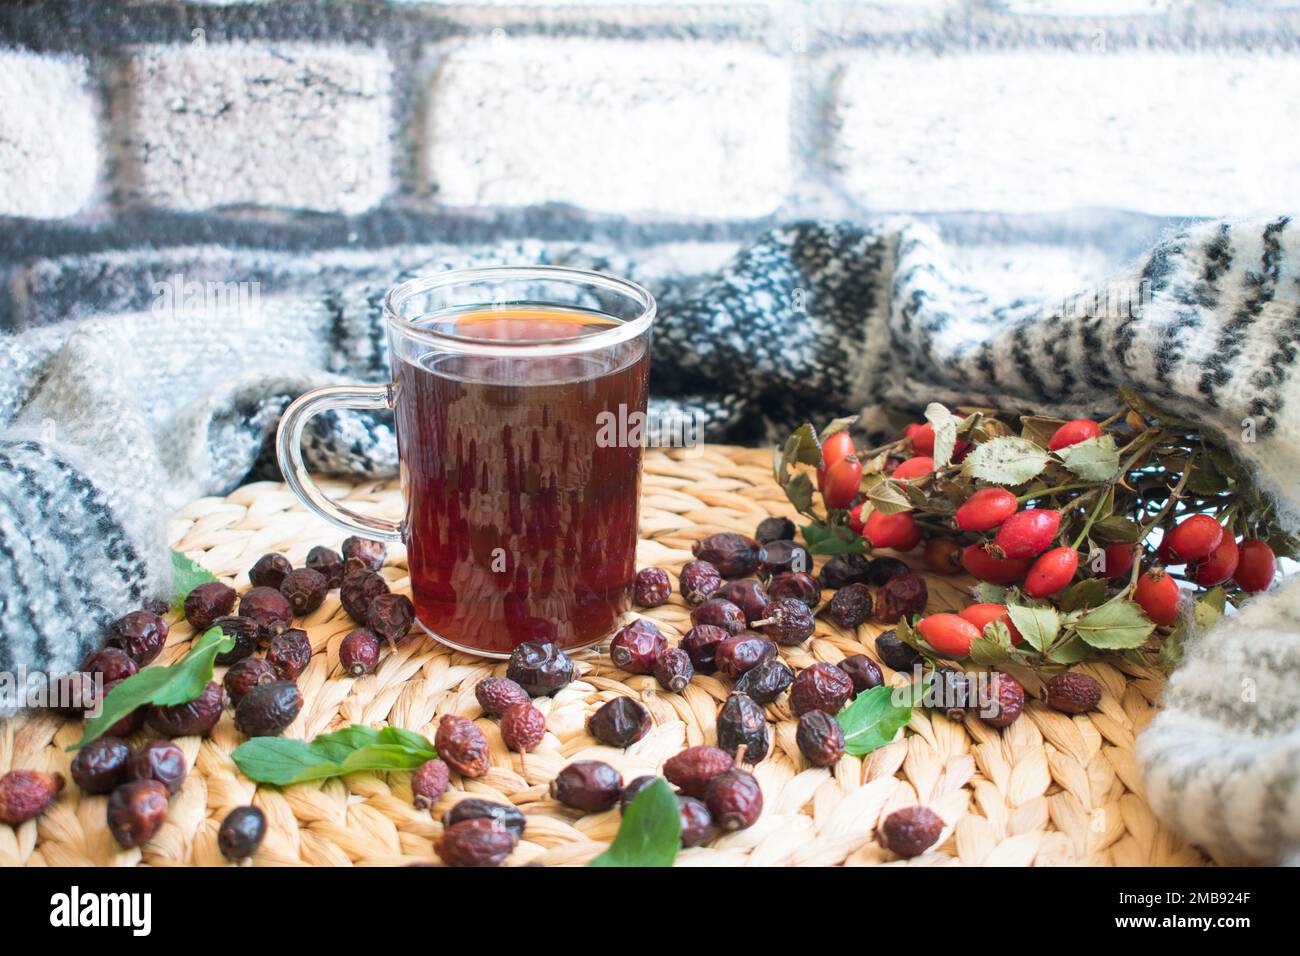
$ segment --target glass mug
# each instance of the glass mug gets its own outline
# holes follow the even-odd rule
[[[364,537],[405,542],[417,621],[431,636],[457,650],[502,658],[523,641],[550,641],[565,649],[586,646],[606,637],[629,607],[635,566],[642,453],[641,440],[628,441],[628,422],[644,421],[647,404],[650,332],[657,311],[652,295],[632,282],[592,272],[556,267],[505,267],[454,271],[404,282],[390,290],[384,305],[392,370],[392,384],[330,386],[309,391],[287,407],[279,428],[276,453],[286,482],[310,510],[339,527]],[[386,409],[394,412],[405,515],[400,523],[360,514],[326,497],[304,469],[300,437],[309,418],[328,409]]]

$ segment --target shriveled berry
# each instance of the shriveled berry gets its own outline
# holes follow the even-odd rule
[[[679,647],[671,647],[666,649],[655,662],[654,675],[658,683],[663,689],[671,692],[680,693],[688,686],[694,675],[694,668],[688,653]]]
[[[812,710],[821,710],[832,716],[839,713],[854,691],[853,681],[847,673],[834,664],[819,661],[806,668],[797,675],[790,689],[790,706],[796,717]]]
[[[985,684],[984,697],[981,701],[979,716],[988,725],[997,728],[1007,727],[1019,717],[1023,710],[1025,695],[1023,687],[1016,679],[1005,673],[996,672],[991,674]]]
[[[1022,579],[1028,571],[1031,561],[1027,558],[1010,559],[991,554],[984,544],[971,544],[962,551],[962,565],[965,570],[979,580],[990,583],[1001,584],[1009,584]]]
[[[1238,564],[1232,579],[1247,593],[1256,593],[1268,590],[1276,574],[1277,563],[1274,551],[1265,541],[1258,539],[1245,539],[1240,543]]]
[[[653,775],[645,775],[636,778],[626,785],[620,793],[619,802],[620,815],[625,814],[637,795],[661,778]]]
[[[924,580],[914,574],[908,574],[891,578],[877,592],[874,609],[876,620],[882,623],[893,624],[906,619],[910,620],[914,615],[923,614],[928,600],[928,590]]]
[[[521,686],[533,697],[550,695],[567,685],[573,680],[575,671],[572,660],[554,644],[538,642],[525,642],[516,646],[511,654],[507,669],[507,676]]]
[[[275,681],[255,687],[236,706],[235,717],[236,727],[249,737],[278,736],[293,722],[302,708],[303,699],[296,685],[288,681]]]
[[[66,785],[62,774],[27,770],[12,770],[0,777],[0,822],[16,827],[40,814],[50,805]]]
[[[978,490],[956,510],[954,517],[956,525],[960,530],[978,532],[991,530],[997,527],[1008,518],[1015,514],[1019,507],[1018,499],[1013,493],[1003,488],[990,487]]]
[[[1101,433],[1101,427],[1097,422],[1087,419],[1076,419],[1061,425],[1054,433],[1048,443],[1048,450],[1057,451],[1090,439],[1099,437]]]
[[[805,547],[789,539],[770,542],[763,546],[758,572],[761,577],[765,579],[777,574],[786,573],[807,573],[811,571],[813,564],[811,555]]]
[[[753,825],[761,814],[763,806],[762,791],[756,779],[749,772],[733,768],[713,778],[706,789],[704,801],[713,819],[721,829],[728,832],[747,828]]]
[[[312,654],[312,649],[307,632],[298,628],[291,628],[271,639],[265,658],[275,670],[278,677],[282,680],[292,681],[297,679],[309,665]]]
[[[81,671],[94,675],[100,675],[105,682],[122,680],[139,672],[139,666],[132,657],[123,650],[116,647],[104,647],[90,654],[81,667]]]
[[[158,657],[164,647],[169,630],[167,623],[160,616],[144,611],[133,611],[116,620],[110,625],[106,645],[124,651],[140,667],[144,667]],[[196,631],[206,630],[209,624],[200,629],[196,627]]]
[[[811,608],[815,608],[820,601],[821,588],[816,579],[807,573],[789,572],[775,575],[767,584],[767,595],[770,602],[791,599],[802,601]]]
[[[623,782],[620,774],[607,763],[591,760],[574,761],[562,769],[550,784],[550,793],[552,797],[567,806],[588,812],[596,812],[608,809],[618,802]]]
[[[955,540],[948,538],[933,538],[927,542],[924,551],[924,555],[927,567],[936,573],[945,574],[953,574],[961,570],[962,547]]]
[[[910,566],[901,559],[890,556],[878,556],[869,560],[865,575],[865,583],[878,587],[885,585],[891,579],[902,576],[913,574]]]
[[[754,622],[755,628],[771,639],[784,646],[797,646],[810,638],[815,631],[815,620],[811,609],[803,602],[792,599],[784,599],[771,605],[764,620]]]
[[[833,717],[819,710],[813,710],[805,713],[799,717],[796,732],[796,743],[801,753],[814,767],[829,767],[835,765],[844,754],[844,735],[839,722]]]
[[[1064,546],[1047,551],[1035,560],[1026,577],[1024,587],[1025,593],[1034,598],[1043,598],[1056,593],[1070,584],[1077,570],[1079,558],[1078,552],[1071,546]]]
[[[939,816],[926,807],[915,806],[901,809],[890,814],[880,826],[879,835],[882,843],[891,851],[899,856],[907,858],[918,856],[936,843],[945,825]]]
[[[108,826],[115,840],[124,848],[136,848],[151,840],[160,830],[165,821],[168,802],[168,793],[166,787],[156,780],[146,779],[126,782],[115,789],[110,796],[107,807]]]
[[[366,627],[379,638],[391,645],[399,644],[408,636],[415,621],[415,610],[412,601],[404,595],[391,593],[374,596],[366,610]]]
[[[873,608],[873,601],[869,588],[862,584],[853,584],[839,590],[832,598],[825,611],[828,618],[841,627],[853,629],[870,620]]]
[[[490,749],[485,736],[473,721],[466,718],[448,714],[441,718],[435,736],[435,748],[440,757],[461,775],[472,778],[483,776],[490,768]]]
[[[1213,587],[1223,583],[1230,579],[1236,571],[1240,558],[1239,544],[1231,533],[1225,533],[1219,545],[1202,561],[1195,564],[1189,571],[1198,585],[1207,588]]]
[[[457,823],[446,829],[434,845],[434,851],[445,865],[456,867],[495,867],[501,865],[513,850],[518,840],[512,834],[494,820],[487,818],[476,818]]]
[[[653,672],[655,662],[667,646],[666,640],[652,622],[646,619],[640,619],[619,630],[612,641],[610,648],[610,657],[614,664],[631,674],[645,675]]]
[[[963,722],[970,707],[978,705],[978,695],[972,690],[970,677],[964,672],[949,666],[940,666],[935,669],[935,681],[923,700],[926,707],[943,711],[948,719],[954,722]]]
[[[644,737],[651,730],[652,724],[649,712],[641,703],[627,696],[619,696],[605,703],[591,715],[587,723],[587,731],[598,740],[611,746],[625,748]]]
[[[839,662],[839,668],[848,674],[853,684],[853,698],[863,692],[874,688],[884,683],[883,674],[879,666],[875,661],[863,654],[856,654],[848,657]]]
[[[290,561],[282,554],[273,552],[264,555],[258,559],[249,571],[249,579],[252,586],[257,587],[261,586],[279,589],[285,577],[293,571],[293,567]]]
[[[723,641],[715,650],[715,665],[717,670],[726,676],[736,679],[762,661],[775,658],[778,653],[777,645],[767,638],[751,632],[742,632]]]
[[[248,658],[237,662],[228,669],[223,680],[223,686],[232,703],[236,706],[254,687],[280,679],[274,667],[266,660],[259,658]]]
[[[235,615],[217,618],[211,625],[220,629],[225,636],[235,638],[231,648],[216,655],[215,662],[220,665],[231,665],[252,655],[262,643],[262,630],[259,624],[250,618]]]
[[[324,575],[310,568],[301,568],[292,571],[284,577],[279,587],[279,591],[289,602],[295,614],[301,616],[307,615],[318,609],[323,602],[328,590],[327,580]]]
[[[217,840],[219,851],[229,861],[238,863],[251,858],[261,846],[266,834],[266,817],[259,808],[252,806],[235,807],[226,817],[219,828]]]
[[[796,525],[790,519],[781,517],[768,517],[759,523],[754,536],[757,541],[764,544],[772,541],[793,539],[797,531]]]
[[[374,672],[378,664],[381,650],[380,642],[374,633],[364,628],[357,628],[350,632],[340,644],[339,655],[340,664],[347,673],[354,677],[360,677]]]
[[[235,605],[237,593],[232,587],[220,582],[213,581],[201,584],[191,590],[184,600],[184,615],[196,634],[206,631],[215,619],[230,614]]]
[[[862,462],[855,457],[846,457],[832,463],[826,468],[819,484],[824,503],[828,509],[843,509],[849,507],[860,490],[863,467]]]
[[[168,737],[193,736],[204,736],[219,722],[223,708],[223,698],[221,685],[212,680],[197,698],[184,704],[150,707],[148,714],[148,723],[154,730]]]
[[[321,574],[325,578],[329,589],[337,588],[341,585],[344,574],[344,560],[339,552],[324,546],[315,546],[309,550],[305,560],[305,566]]]
[[[73,779],[85,794],[107,794],[127,779],[127,769],[131,754],[129,745],[122,739],[114,737],[100,737],[81,749],[71,763],[70,771]]]
[[[1000,525],[994,538],[994,546],[1003,558],[1016,559],[1033,558],[1049,548],[1059,529],[1061,521],[1061,512],[1050,509],[1026,509],[1010,516]]]
[[[262,642],[265,643],[291,626],[294,614],[292,606],[287,598],[277,590],[264,587],[258,587],[246,592],[240,600],[238,611],[240,617],[253,620],[259,626]]]
[[[981,637],[979,630],[967,620],[953,613],[941,613],[930,615],[920,620],[916,626],[917,630],[929,645],[942,656],[950,658],[963,658],[969,655],[972,643]]]
[[[717,776],[732,768],[735,759],[724,750],[714,746],[701,745],[688,748],[668,759],[662,766],[665,777],[687,795],[702,799],[710,782]]]
[[[873,547],[907,551],[919,544],[922,534],[911,512],[899,512],[890,514],[880,511],[873,511],[868,516],[864,524],[863,537],[870,541]]]
[[[734,756],[744,747],[744,762],[754,764],[762,760],[768,753],[770,746],[770,736],[762,707],[747,695],[733,692],[724,704],[717,718],[717,736],[718,746]]]
[[[66,718],[76,718],[84,716],[87,710],[94,706],[100,695],[101,686],[109,682],[103,678],[85,671],[76,671],[56,676],[49,681],[47,707],[55,713]],[[112,683],[120,683],[122,678]]]
[[[746,621],[750,626],[764,617],[769,606],[769,597],[759,582],[753,579],[740,579],[728,583],[719,590],[716,597],[734,604],[742,610]]]
[[[417,809],[426,810],[438,802],[448,789],[450,784],[450,767],[443,759],[432,759],[422,764],[412,775],[411,782],[413,804]]]
[[[521,703],[508,708],[500,717],[500,729],[504,743],[509,750],[521,753],[530,752],[535,749],[545,736],[546,726],[545,715],[530,703]]]
[[[693,543],[692,552],[697,559],[710,562],[724,578],[744,577],[753,573],[757,569],[761,555],[761,544],[752,538],[734,532],[722,532]]]
[[[442,820],[443,826],[449,828],[467,820],[486,819],[494,821],[518,840],[523,836],[526,826],[526,816],[513,806],[478,798],[466,798],[458,801],[444,813]]]
[[[723,580],[722,576],[714,566],[707,561],[693,560],[685,564],[679,576],[679,585],[683,598],[692,605],[699,604],[711,597],[721,588]]]
[[[345,573],[358,569],[378,572],[382,567],[386,557],[386,545],[381,541],[351,536],[342,541],[341,550],[345,565]]]
[[[718,645],[730,637],[730,632],[723,628],[711,625],[697,625],[686,632],[679,646],[687,652],[696,671],[705,674],[713,673],[716,669],[715,655]]]
[[[168,614],[170,610],[169,602],[161,598],[148,598],[143,601],[140,609],[158,616],[164,616]]]
[[[1172,564],[1180,564],[1199,561],[1209,556],[1220,543],[1224,535],[1224,530],[1216,518],[1207,514],[1196,514],[1182,520],[1166,534],[1163,543],[1173,557]]]
[[[122,718],[106,731],[106,735],[123,738],[128,737],[140,729],[143,725],[149,708],[145,706],[141,706]],[[101,694],[96,696],[88,710],[96,709],[122,681],[104,681]]]
[[[1181,593],[1175,580],[1158,567],[1146,572],[1138,578],[1133,595],[1135,601],[1153,623],[1163,627],[1173,624],[1178,619]]]
[[[157,739],[146,742],[132,754],[129,760],[127,774],[131,780],[155,780],[164,785],[170,795],[175,795],[180,790],[188,771],[188,766],[183,752],[173,741]]]
[[[1044,686],[1044,701],[1049,707],[1062,712],[1074,714],[1082,714],[1094,709],[1100,702],[1102,695],[1102,687],[1097,680],[1080,672],[1068,672],[1055,675]]]
[[[732,602],[716,597],[705,601],[691,611],[691,621],[693,626],[708,625],[720,627],[732,634],[738,634],[746,629],[747,623],[743,610]]]
[[[795,677],[794,671],[779,658],[774,657],[760,662],[740,676],[733,686],[733,693],[744,694],[760,704],[770,704],[792,685]]]
[[[922,656],[911,646],[898,638],[896,631],[891,629],[878,635],[875,642],[877,654],[885,665],[891,669],[897,671],[910,672],[923,660]]]
[[[365,625],[370,604],[378,596],[389,593],[389,587],[385,579],[374,571],[366,569],[358,569],[346,572],[340,587],[340,602],[349,616],[358,624]]]
[[[823,565],[820,575],[821,586],[831,589],[838,589],[852,583],[869,583],[869,570],[872,562],[862,554],[843,554],[834,556]]]
[[[492,716],[499,717],[509,708],[516,705],[530,703],[531,699],[527,692],[516,682],[506,677],[489,677],[479,682],[475,688],[475,696],[483,711]]]
[[[704,801],[685,795],[678,795],[681,846],[686,847],[695,847],[700,846],[712,839],[716,831],[710,811]]]
[[[662,568],[651,567],[640,569],[634,578],[633,587],[634,600],[637,605],[646,608],[657,607],[667,602],[671,592],[671,582],[667,572]]]

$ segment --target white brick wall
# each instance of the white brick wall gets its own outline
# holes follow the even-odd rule
[[[1128,52],[1073,56],[1045,51],[949,55],[860,54],[840,74],[835,90],[836,133],[832,151],[842,187],[857,201],[874,209],[925,211],[965,210],[1046,211],[1099,205],[1169,215],[1214,215],[1300,208],[1300,96],[1300,55]]]
[[[373,207],[393,188],[391,66],[386,53],[376,50],[284,44],[275,46],[201,44],[137,50],[127,69],[127,191],[147,203],[187,211],[246,205],[356,214]]]
[[[68,217],[83,208],[94,192],[100,165],[100,146],[97,132],[96,103],[87,88],[86,65],[82,58],[56,58],[0,49],[0,216],[17,216],[42,219]]]
[[[789,82],[787,63],[753,49],[700,43],[522,39],[497,41],[452,50],[436,71],[429,97],[424,169],[440,203],[451,206],[569,203],[603,213],[647,213],[707,217],[745,217],[769,214],[780,205],[789,183]]]

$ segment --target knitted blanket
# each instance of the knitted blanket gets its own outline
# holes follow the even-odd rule
[[[1170,236],[1109,283],[1065,302],[1009,301],[966,282],[929,228],[901,219],[867,225],[799,224],[772,230],[714,276],[681,280],[646,274],[635,263],[598,248],[509,243],[424,263],[416,272],[480,264],[551,262],[629,275],[648,284],[661,303],[654,344],[652,391],[656,411],[681,410],[702,415],[709,440],[753,441],[800,423],[861,409],[868,429],[883,427],[886,406],[916,409],[933,400],[1076,417],[1113,408],[1117,385],[1129,384],[1158,404],[1243,440],[1235,449],[1275,500],[1286,524],[1300,528],[1300,265],[1300,237],[1283,217],[1272,221],[1200,224]],[[142,314],[37,328],[0,340],[0,671],[66,671],[76,666],[111,618],[169,590],[170,565],[162,528],[168,512],[199,495],[226,492],[250,473],[267,474],[269,437],[286,402],[308,388],[337,381],[383,381],[388,373],[379,300],[399,274],[263,301],[255,315]],[[1185,662],[1170,684],[1165,708],[1140,741],[1155,812],[1226,857],[1264,860],[1295,855],[1300,839],[1300,586],[1294,581],[1189,645]],[[358,414],[323,415],[314,421],[305,452],[309,466],[319,472],[378,476],[396,468],[391,418]]]

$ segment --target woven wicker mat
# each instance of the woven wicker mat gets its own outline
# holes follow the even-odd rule
[[[630,677],[594,649],[577,655],[580,678],[539,707],[547,714],[548,736],[526,762],[504,748],[495,722],[482,717],[472,689],[483,676],[504,672],[504,663],[476,659],[418,639],[386,657],[375,675],[354,680],[341,674],[336,658],[340,640],[353,626],[333,593],[305,623],[316,655],[299,682],[307,703],[288,735],[308,738],[347,723],[392,724],[432,735],[443,712],[477,717],[493,748],[493,770],[478,780],[459,780],[431,814],[413,809],[407,773],[366,774],[285,789],[259,788],[239,775],[229,755],[241,741],[228,710],[208,739],[180,739],[192,769],[158,837],[140,850],[120,851],[105,828],[105,797],[83,797],[73,783],[41,818],[14,829],[0,823],[0,863],[7,865],[221,865],[215,837],[221,820],[234,807],[255,802],[268,816],[269,832],[256,864],[342,865],[429,862],[444,809],[468,794],[516,803],[528,816],[527,830],[510,863],[583,864],[601,852],[619,827],[617,810],[582,816],[549,799],[546,783],[568,762],[582,758],[606,759],[629,779],[655,769],[684,746],[715,741],[715,714],[729,687],[723,679],[699,675],[683,695],[662,693],[651,677]],[[1132,745],[1162,687],[1160,675],[1132,667],[1087,666],[1107,692],[1097,712],[1072,718],[1031,702],[1020,719],[1001,733],[974,719],[955,724],[938,713],[917,711],[902,738],[862,759],[845,756],[833,770],[810,768],[795,746],[795,724],[783,698],[768,709],[774,733],[772,753],[757,768],[766,806],[756,826],[679,854],[679,865],[864,865],[899,862],[875,842],[874,827],[884,813],[920,802],[933,808],[948,824],[939,844],[909,865],[1201,865],[1206,860],[1158,823],[1144,802]],[[770,452],[710,445],[692,452],[650,452],[646,458],[638,563],[679,571],[694,540],[722,529],[750,533],[766,514],[794,515],[770,476]],[[263,552],[281,551],[297,564],[314,544],[339,545],[341,534],[307,513],[282,485],[245,485],[227,498],[199,499],[172,519],[169,543],[245,589],[248,569]],[[67,746],[80,736],[80,724],[40,715],[0,723],[0,772],[25,767],[68,772]],[[655,718],[655,730],[625,752],[602,746],[584,732],[585,717],[619,693],[641,698]],[[874,656],[875,625],[850,633],[820,619],[812,642],[781,651],[795,668],[860,652]],[[402,511],[397,484],[334,485],[325,488],[355,509],[394,518]],[[932,609],[963,604],[967,577],[928,575]],[[670,603],[647,612],[672,641],[689,627],[687,606],[675,593]],[[385,573],[396,591],[408,589],[404,550],[393,546]],[[183,654],[192,632],[179,620],[160,662],[169,663]]]

